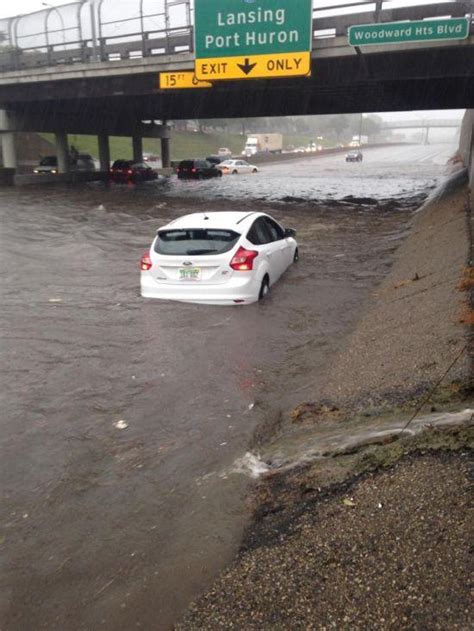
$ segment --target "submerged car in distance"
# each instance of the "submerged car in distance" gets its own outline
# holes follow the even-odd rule
[[[150,166],[143,162],[136,162],[132,160],[116,160],[113,164],[109,171],[109,180],[116,183],[133,182],[139,182],[155,180],[158,178],[158,174]]]
[[[69,171],[79,172],[90,171],[95,171],[95,164],[91,154],[77,153],[73,156],[69,156],[69,166],[68,164]],[[38,165],[32,170],[36,174],[59,174],[58,158],[54,154],[53,156],[46,156],[41,159]]]
[[[176,170],[179,179],[199,179],[199,180],[222,176],[222,172],[216,168],[216,165],[206,160],[200,159],[190,159],[188,160],[182,160],[179,164]]]
[[[363,160],[363,156],[362,152],[358,151],[351,151],[346,154],[345,159],[346,162],[360,162]]]
[[[223,174],[230,174],[253,173],[258,173],[258,168],[254,165],[250,164],[244,160],[235,159],[237,160],[226,160],[217,165],[216,164],[216,168],[221,170]]]
[[[229,148],[225,147],[222,147],[218,149],[217,155],[223,158],[231,158],[232,156],[232,152]]]
[[[224,212],[217,212],[189,214],[173,221],[159,229],[149,251],[144,254],[140,263],[141,274],[140,283],[142,297],[215,305],[252,304],[262,299],[291,264],[298,260],[298,248],[294,230],[284,228],[270,216],[259,212]]]

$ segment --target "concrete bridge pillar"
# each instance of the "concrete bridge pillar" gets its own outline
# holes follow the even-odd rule
[[[2,149],[3,161],[3,166],[6,168],[17,169],[17,164],[16,141],[15,132],[5,132],[1,134]]]
[[[98,144],[100,167],[100,171],[108,171],[110,167],[110,153],[109,136],[105,134],[99,134],[98,137]]]
[[[56,132],[55,135],[56,148],[58,164],[58,169],[59,173],[69,173],[69,152],[67,132],[60,132]]]
[[[8,131],[12,129],[8,112],[4,110],[0,110],[0,132],[3,160],[3,166],[6,168],[17,168],[16,137],[15,133],[12,131]]]
[[[163,137],[165,138],[161,138],[161,150],[162,166],[163,168],[167,168],[171,166],[170,153],[170,140],[171,139]]]
[[[143,160],[143,146],[142,137],[139,135],[135,135],[132,137],[133,149],[133,160],[136,162],[142,162]]]

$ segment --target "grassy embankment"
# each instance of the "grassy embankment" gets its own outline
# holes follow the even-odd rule
[[[189,157],[203,157],[217,153],[219,147],[229,147],[234,155],[239,155],[243,149],[245,142],[245,137],[237,134],[215,133],[183,132],[171,131],[171,156],[173,160]],[[119,137],[110,137],[111,160],[120,158],[127,159],[132,157],[132,143],[131,138]],[[88,153],[97,158],[98,154],[97,137],[71,134],[68,138],[70,145],[74,145],[79,151]],[[143,144],[143,152],[161,155],[160,139],[144,139]],[[307,135],[286,135],[284,139],[284,146],[292,145],[297,146],[306,145],[310,140]],[[54,143],[54,134],[41,134],[49,142]]]

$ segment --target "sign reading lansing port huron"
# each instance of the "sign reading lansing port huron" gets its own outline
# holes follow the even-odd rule
[[[444,19],[437,19],[413,21],[370,24],[350,26],[348,36],[350,45],[357,46],[384,44],[396,44],[400,43],[460,39],[466,39],[469,34],[469,20],[465,18],[448,18]]]
[[[312,0],[195,0],[195,73],[198,80],[207,81],[297,76],[308,76],[311,70],[312,26]]]

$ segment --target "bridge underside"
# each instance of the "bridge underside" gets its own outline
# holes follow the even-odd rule
[[[313,73],[311,78],[218,82],[210,89],[172,91],[159,91],[157,73],[122,76],[107,75],[103,77],[38,83],[34,85],[5,85],[0,88],[0,105],[6,109],[17,113],[25,131],[56,131],[59,123],[70,133],[93,133],[105,128],[112,134],[128,121],[135,125],[138,121],[153,119],[222,118],[297,115],[466,108],[474,108],[474,46],[460,48],[456,47],[364,54],[313,60]]]

